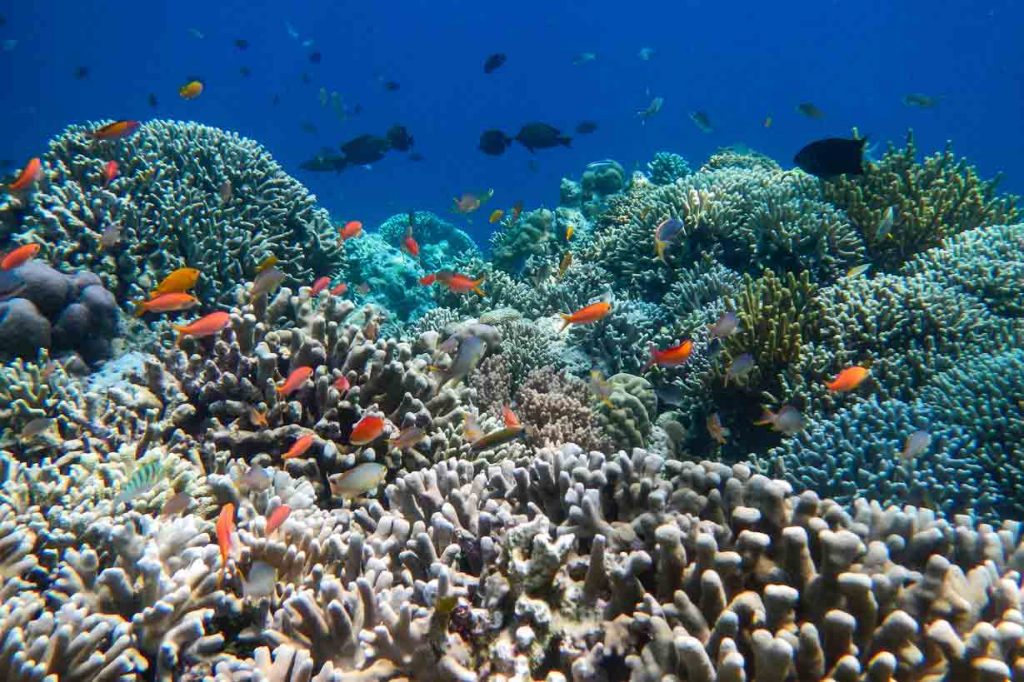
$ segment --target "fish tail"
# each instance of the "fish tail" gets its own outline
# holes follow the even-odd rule
[[[138,318],[142,317],[146,312],[146,300],[142,300],[135,303],[134,315]]]
[[[484,291],[481,287],[482,283],[485,281],[486,277],[481,277],[473,282],[472,290],[477,294],[482,297],[486,295]]]
[[[559,330],[560,333],[564,331],[571,323],[571,314],[559,313],[562,318],[563,322],[562,326]]]
[[[655,243],[656,259],[667,265],[667,261],[665,257],[665,251],[667,244],[667,242],[662,241],[655,239]]]
[[[774,423],[774,419],[775,415],[768,409],[764,409],[762,416],[759,420],[756,420],[752,423],[759,426],[770,425]]]

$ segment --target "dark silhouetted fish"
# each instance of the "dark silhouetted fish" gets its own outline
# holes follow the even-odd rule
[[[863,173],[863,155],[866,139],[827,138],[810,143],[799,151],[794,158],[796,165],[806,172],[821,178],[826,178],[845,174],[858,175]]]
[[[383,89],[390,92],[394,92],[399,90],[401,86],[397,81],[390,80],[383,83]]]
[[[579,134],[590,134],[596,131],[598,127],[597,121],[586,120],[579,123],[576,128],[576,132]]]
[[[560,145],[570,146],[571,138],[562,134],[557,128],[542,122],[532,122],[524,125],[514,139],[515,139],[532,152],[538,149],[552,148]]]
[[[318,51],[313,51],[309,56],[309,61],[312,63],[317,64],[321,63],[322,59],[322,53]]]
[[[75,69],[74,76],[75,79],[82,80],[87,79],[90,73],[90,70],[88,66],[80,66]]]
[[[252,73],[250,68],[246,66],[242,66],[239,70],[240,75],[243,77],[248,78]]]
[[[825,116],[824,112],[814,104],[810,102],[802,102],[797,107],[798,112],[809,118],[817,120],[823,119]]]
[[[148,94],[148,103],[150,107],[155,108],[158,106],[158,101],[157,96],[153,93]]]
[[[234,43],[235,47],[240,50],[246,50],[249,46],[249,42],[245,39],[235,39]]]
[[[484,63],[483,69],[486,74],[489,74],[501,67],[506,62],[507,56],[503,53],[494,53],[487,57]]]
[[[511,143],[512,139],[500,130],[493,129],[485,131],[481,134],[479,142],[479,149],[486,154],[495,156],[503,154]]]
[[[403,125],[398,124],[391,126],[385,135],[392,148],[398,151],[403,152],[409,151],[414,146],[414,138]]]
[[[347,164],[362,165],[373,163],[382,159],[391,148],[391,144],[387,139],[369,134],[363,134],[341,145]]]
[[[348,165],[345,157],[338,155],[322,153],[300,164],[301,169],[314,172],[340,172]]]

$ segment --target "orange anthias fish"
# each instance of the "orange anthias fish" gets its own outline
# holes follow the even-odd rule
[[[216,534],[222,563],[218,586],[222,584],[227,570],[228,560],[233,553],[235,542],[234,534],[235,530],[235,522],[234,518],[235,510],[235,505],[232,503],[227,503],[222,508],[219,514],[216,524]]]
[[[650,349],[651,357],[643,371],[646,371],[656,364],[663,367],[670,367],[682,365],[688,360],[692,352],[693,346],[693,341],[688,339],[676,346],[661,350],[652,345]]]
[[[100,127],[87,134],[94,140],[110,140],[121,139],[129,136],[136,132],[141,126],[140,121],[130,120],[119,120]]]
[[[474,292],[481,296],[485,296],[485,292],[481,288],[482,283],[485,281],[485,277],[481,277],[475,280],[463,274],[444,271],[435,273],[436,280],[440,281],[454,293],[465,293]]]
[[[8,192],[19,192],[27,190],[31,188],[42,178],[43,172],[40,159],[37,157],[32,157],[28,162],[16,179],[7,186]]]
[[[384,433],[385,421],[383,417],[376,415],[365,415],[353,427],[349,440],[351,445],[360,446],[368,444],[380,437]]]
[[[523,201],[517,201],[514,205],[511,212],[511,221],[513,224],[518,221],[523,209]]]
[[[306,453],[315,441],[315,436],[312,434],[305,434],[297,439],[286,452],[282,455],[282,459],[285,460],[301,457]]]
[[[188,101],[194,99],[201,95],[204,90],[204,83],[200,80],[194,79],[181,86],[179,89],[179,96]]]
[[[595,303],[588,305],[572,313],[559,313],[563,320],[563,324],[559,331],[563,331],[571,324],[585,324],[597,322],[609,314],[612,307],[611,303],[604,301],[600,301]]]
[[[843,369],[832,381],[826,382],[826,386],[830,391],[839,392],[845,392],[854,390],[869,376],[869,370],[861,366],[856,365]]]
[[[342,241],[357,237],[361,234],[363,225],[360,221],[353,220],[346,223],[341,230],[340,235]]]
[[[496,209],[489,216],[488,221],[491,225],[497,222],[504,216],[504,211],[501,209]]]
[[[717,412],[709,415],[706,420],[706,424],[708,432],[712,439],[720,445],[726,444],[731,431],[722,425],[719,414]]]
[[[414,238],[411,227],[407,231],[402,243],[403,249],[411,256],[415,258],[419,258],[420,248],[418,243]]]
[[[281,526],[290,515],[291,509],[288,505],[282,504],[274,509],[267,517],[265,535],[269,537],[272,534]]]
[[[0,270],[10,270],[19,267],[36,256],[39,252],[41,247],[39,243],[30,243],[18,247],[9,252],[0,261]]]
[[[108,185],[119,175],[119,166],[116,160],[110,160],[103,166],[103,172],[104,184]]]
[[[276,389],[277,393],[282,397],[287,396],[299,389],[313,374],[313,368],[306,366],[295,368],[292,372],[291,372],[283,384]]]
[[[199,304],[198,299],[193,295],[186,293],[168,293],[143,301],[137,302],[135,308],[135,317],[142,317],[146,312],[156,313],[175,312],[187,310]]]
[[[323,276],[314,281],[311,287],[310,296],[314,297],[323,291],[326,290],[330,283],[330,278],[326,276]]]
[[[517,416],[508,405],[502,405],[502,415],[505,426],[510,428],[521,426],[521,422]]]
[[[337,378],[333,384],[334,388],[343,396],[350,390],[351,384],[348,378],[343,374]]]
[[[348,289],[348,285],[346,283],[342,282],[330,289],[330,294],[335,296],[342,295],[346,293]]]
[[[437,279],[437,275],[433,273],[426,275],[418,280],[421,285],[429,286],[434,283]]]
[[[199,338],[210,336],[217,334],[229,326],[231,322],[229,313],[222,311],[218,311],[206,315],[198,319],[187,325],[175,325],[174,328],[179,334],[179,344],[184,336],[191,336]]]
[[[175,270],[165,277],[151,293],[150,297],[155,298],[163,294],[176,293],[182,293],[191,289],[195,286],[200,275],[199,269],[184,267]]]

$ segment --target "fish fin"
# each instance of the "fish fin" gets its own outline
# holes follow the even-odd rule
[[[563,332],[571,323],[571,315],[564,313],[558,313],[562,317],[563,323],[560,329],[559,328],[559,333]]]
[[[146,300],[142,300],[135,303],[134,314],[136,318],[140,318],[144,316],[146,312]]]
[[[482,283],[485,281],[486,277],[481,277],[473,282],[472,290],[477,294],[482,297],[486,295],[484,291],[481,287]]]
[[[762,416],[759,420],[756,420],[752,423],[759,426],[770,425],[774,423],[775,414],[768,409],[764,409]]]

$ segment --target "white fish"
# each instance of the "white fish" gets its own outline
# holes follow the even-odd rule
[[[246,578],[243,582],[243,595],[248,598],[257,599],[273,596],[275,592],[276,576],[276,569],[268,563],[261,561],[255,561],[252,565]]]
[[[872,264],[870,263],[865,263],[850,268],[846,273],[845,278],[850,279],[855,278],[867,272],[870,268]]]
[[[895,219],[895,207],[890,205],[885,211],[877,229],[875,236],[876,241],[886,238],[890,233],[893,227]]]
[[[387,475],[387,467],[377,463],[362,463],[348,471],[328,477],[331,491],[334,496],[349,499],[362,495],[378,487]]]
[[[906,462],[911,461],[927,450],[931,443],[932,437],[929,432],[922,430],[918,430],[908,435],[905,441],[904,447],[899,457]]]

